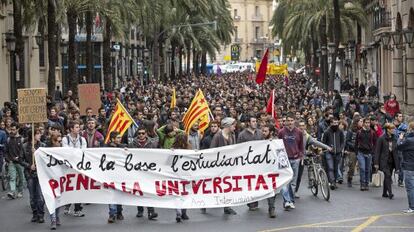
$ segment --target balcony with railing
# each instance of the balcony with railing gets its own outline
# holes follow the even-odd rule
[[[255,14],[253,15],[252,16],[252,21],[254,22],[258,22],[265,21],[263,19],[263,15],[261,14]]]
[[[373,13],[373,30],[378,30],[378,29],[391,27],[391,12],[383,11],[378,11]]]

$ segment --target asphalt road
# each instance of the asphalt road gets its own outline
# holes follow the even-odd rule
[[[405,215],[400,212],[408,206],[405,189],[393,185],[395,197],[393,200],[381,198],[382,188],[371,188],[369,192],[361,192],[356,184],[352,189],[340,184],[338,190],[332,192],[330,202],[314,197],[306,186],[307,181],[305,179],[300,191],[300,197],[296,203],[296,209],[287,212],[282,209],[281,196],[278,196],[276,205],[277,219],[270,219],[267,215],[267,201],[260,202],[260,210],[251,213],[246,206],[234,207],[239,215],[231,216],[225,216],[222,209],[209,209],[206,214],[201,214],[199,210],[188,210],[190,220],[179,224],[175,222],[175,211],[170,209],[155,209],[159,214],[158,220],[150,221],[146,218],[136,218],[136,208],[129,206],[124,207],[125,220],[111,224],[107,224],[108,206],[104,205],[91,205],[85,206],[86,217],[80,218],[61,215],[62,226],[58,227],[58,231],[85,231],[89,232],[120,231],[169,231],[173,232],[192,231],[200,232],[223,231],[344,231],[414,231],[414,215]],[[44,224],[30,223],[31,213],[26,192],[23,199],[9,200],[3,197],[0,200],[0,232],[18,231],[42,231],[49,230],[49,217]],[[5,196],[5,191],[0,193]]]

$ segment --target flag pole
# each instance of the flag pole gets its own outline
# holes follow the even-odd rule
[[[138,126],[135,121],[133,117],[131,117],[131,115],[129,113],[124,107],[118,98],[117,97],[117,101],[122,108],[132,120],[135,126],[138,127]]]

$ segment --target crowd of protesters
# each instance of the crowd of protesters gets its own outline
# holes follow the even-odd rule
[[[322,155],[331,190],[335,190],[346,181],[346,186],[350,188],[358,184],[361,191],[368,191],[373,172],[380,170],[385,174],[382,197],[393,199],[392,186],[392,174],[399,173],[398,185],[406,188],[410,207],[404,211],[411,214],[414,210],[414,122],[407,123],[400,110],[394,94],[383,104],[367,93],[366,89],[356,84],[350,87],[346,102],[338,91],[325,92],[319,89],[311,78],[292,73],[289,77],[275,76],[268,76],[264,84],[258,86],[250,73],[235,73],[209,77],[184,77],[164,83],[154,81],[142,87],[136,79],[126,80],[118,91],[101,93],[102,105],[96,116],[89,107],[84,113],[79,111],[78,100],[70,90],[64,94],[57,90],[56,95],[48,98],[48,122],[36,125],[34,132],[35,149],[32,149],[32,138],[31,125],[19,124],[17,120],[17,108],[15,103],[5,103],[0,115],[0,169],[4,166],[2,161],[6,161],[10,188],[7,196],[11,199],[22,198],[26,182],[29,192],[31,208],[33,212],[32,222],[44,223],[44,204],[36,172],[36,167],[32,161],[32,153],[39,147],[62,147],[85,148],[102,147],[157,148],[204,149],[218,147],[255,140],[279,138],[283,140],[294,175],[292,181],[281,190],[284,210],[294,210],[304,167],[304,159],[309,152]],[[184,133],[181,121],[198,88],[202,90],[211,109],[213,118],[205,133],[199,133],[198,124],[193,125],[188,135]],[[108,145],[104,143],[108,125],[116,103],[119,98],[135,121],[135,122],[122,137],[116,132],[111,132]],[[122,206],[110,204],[108,209],[109,213],[108,223],[113,223],[117,220],[123,220]],[[82,203],[64,206],[64,214],[79,217],[85,216]],[[272,117],[266,110],[268,98],[272,90],[275,90],[275,104],[277,118]],[[51,229],[56,229],[60,222],[59,208],[54,212],[50,212]],[[189,216],[185,209],[176,209],[176,221],[188,220]],[[275,218],[275,196],[268,199],[269,217]],[[175,108],[170,108],[172,88],[176,89],[177,103]],[[155,219],[158,215],[153,207],[147,207],[148,219]],[[231,215],[238,214],[233,208],[225,207],[223,213]],[[144,207],[138,206],[136,217],[144,217]],[[249,210],[254,211],[258,209],[258,202],[248,204]],[[353,181],[356,171],[359,166],[359,184]],[[201,213],[206,213],[206,209],[201,209]]]

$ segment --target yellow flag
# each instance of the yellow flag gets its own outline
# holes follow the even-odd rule
[[[114,131],[120,132],[119,133],[122,137],[125,132],[131,125],[133,123],[136,125],[134,121],[130,115],[119,100],[118,98],[117,100],[117,105],[116,105],[114,114],[112,116],[111,121],[108,128],[107,134],[105,139],[105,143],[109,142],[110,133]]]
[[[174,109],[176,106],[176,93],[175,88],[173,88],[172,93],[171,102],[170,109]]]

